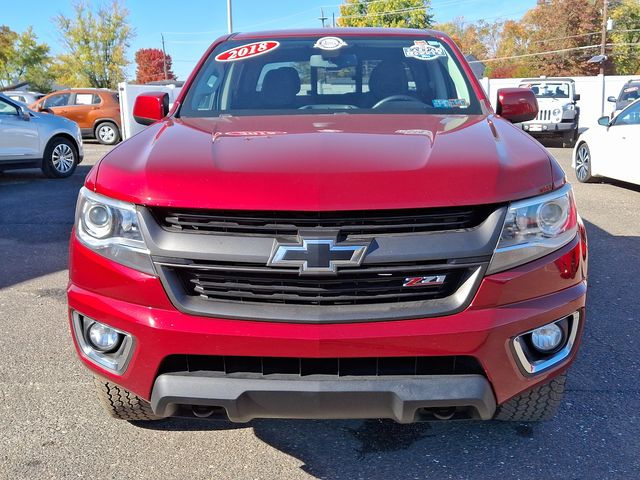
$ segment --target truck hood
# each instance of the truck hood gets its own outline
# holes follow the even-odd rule
[[[554,188],[549,156],[541,146],[518,129],[497,116],[323,114],[319,115],[256,116],[168,119],[153,125],[117,147],[100,162],[93,186],[97,192],[126,201],[148,205],[196,208],[266,210],[325,210],[390,209],[485,204],[509,201],[536,195]]]

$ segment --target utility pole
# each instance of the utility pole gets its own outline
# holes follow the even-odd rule
[[[601,48],[600,53],[603,58],[606,56],[607,26],[608,20],[608,0],[603,0],[602,28],[601,35]],[[600,66],[600,73],[604,75],[604,60]]]
[[[322,22],[322,26],[324,29],[325,25],[325,21],[329,18],[325,16],[322,7],[321,9],[321,15],[318,19]]]
[[[601,115],[604,116],[605,106],[605,63],[607,59],[606,52],[607,33],[608,15],[608,0],[603,0],[602,24],[601,41],[601,46],[600,53],[601,57],[600,68],[600,72],[602,83],[602,92]]]
[[[336,26],[335,16],[335,12],[333,12],[332,15],[332,25],[334,29]]]
[[[168,81],[168,74],[166,57],[165,44],[164,37],[162,33],[161,32],[162,45],[163,59],[163,63],[164,79]]]
[[[227,18],[228,32],[229,34],[233,32],[232,15],[232,0],[227,0]]]

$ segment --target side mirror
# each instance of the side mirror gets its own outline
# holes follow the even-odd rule
[[[611,123],[611,121],[609,117],[605,116],[601,117],[597,121],[599,125],[609,127]]]
[[[169,95],[164,92],[150,92],[138,95],[134,103],[133,114],[134,120],[138,123],[144,125],[149,125],[158,121],[165,117],[168,113],[169,109]]]
[[[498,98],[496,114],[514,123],[519,123],[529,121],[535,119],[539,111],[536,96],[530,89],[522,88],[505,88],[498,90]]]
[[[19,107],[19,115],[22,120],[26,121],[30,121],[31,118],[29,114],[27,109],[24,107]]]
[[[580,100],[581,97],[580,94],[576,93],[574,95],[574,101],[576,101],[576,102]]]
[[[616,103],[617,101],[616,97],[612,96],[609,96],[607,99],[608,102]]]

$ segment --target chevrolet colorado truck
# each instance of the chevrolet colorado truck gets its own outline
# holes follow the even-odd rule
[[[499,90],[496,112],[452,39],[441,33],[423,30],[342,28],[230,34],[215,41],[194,70],[170,111],[165,93],[147,93],[136,98],[135,120],[150,127],[114,148],[92,168],[80,192],[70,246],[69,317],[74,344],[83,363],[93,372],[98,393],[107,411],[117,419],[146,420],[182,416],[247,422],[255,418],[388,418],[403,423],[464,418],[533,421],[551,418],[562,399],[567,371],[576,355],[585,322],[587,240],[571,188],[554,157],[514,124],[534,119],[539,108],[531,89]]]

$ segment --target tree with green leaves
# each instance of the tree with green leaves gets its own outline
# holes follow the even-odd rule
[[[51,62],[49,54],[49,46],[43,43],[38,43],[37,37],[31,27],[21,33],[14,32],[8,26],[0,26],[0,86],[5,87],[14,83],[25,81],[35,90],[47,92],[51,89],[52,77],[49,71]]]
[[[465,21],[463,17],[458,17],[449,22],[435,25],[434,28],[449,35],[460,49],[464,55],[472,55],[479,59],[486,58],[491,55],[488,45],[484,42],[488,41],[489,28],[487,22],[470,23]]]
[[[431,27],[433,20],[430,0],[344,0],[344,4],[340,6],[340,16],[338,20],[338,25],[344,27],[385,27],[426,29]]]
[[[72,19],[61,14],[54,18],[67,51],[57,58],[56,73],[58,82],[71,87],[116,88],[118,82],[126,80],[125,70],[129,63],[126,53],[134,33],[127,21],[128,11],[116,0],[112,0],[111,4],[101,4],[95,12],[89,4],[81,1],[74,5],[75,15]]]
[[[614,20],[614,29],[610,34],[610,41],[614,44],[619,44],[613,46],[612,57],[617,74],[624,75],[633,75],[640,74],[640,1],[636,0],[622,0],[612,9],[610,17]]]

